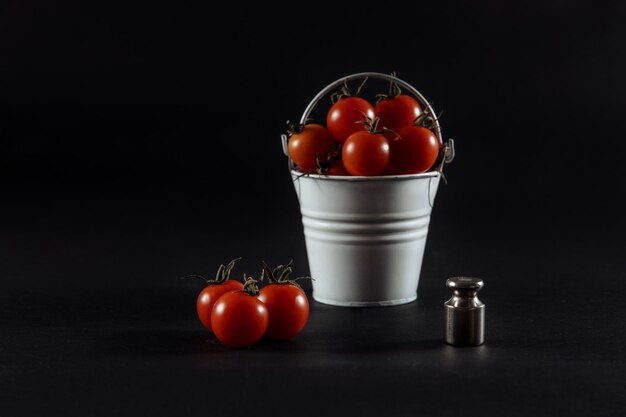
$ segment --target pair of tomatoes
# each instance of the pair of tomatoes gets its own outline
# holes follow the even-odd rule
[[[207,281],[207,287],[200,292],[196,304],[198,316],[203,325],[210,331],[224,344],[230,347],[245,347],[253,345],[264,336],[276,340],[285,340],[293,338],[303,329],[308,319],[309,307],[307,297],[296,281],[288,278],[292,271],[291,262],[285,266],[282,265],[272,270],[265,263],[260,281],[268,279],[269,283],[259,290],[258,281],[252,278],[247,278],[244,284],[229,277],[236,260],[232,260],[227,266],[220,265],[216,279]]]
[[[402,94],[396,83],[391,83],[389,94],[383,95],[375,106],[363,98],[350,95],[344,86],[343,94],[335,95],[338,99],[331,107],[327,114],[326,127],[318,124],[292,125],[289,131],[288,153],[293,162],[304,172],[316,172],[331,175],[344,175],[367,176],[413,174],[427,171],[433,166],[440,152],[440,142],[433,132],[423,122],[433,119],[424,114],[418,102],[410,96]]]

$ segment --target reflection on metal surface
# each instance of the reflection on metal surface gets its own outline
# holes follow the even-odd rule
[[[448,288],[452,289],[453,293],[452,297],[444,304],[446,315],[446,342],[452,345],[464,346],[479,345],[484,344],[485,316],[485,304],[478,299],[477,294],[484,284],[482,279],[470,277],[455,277],[447,280],[446,284]]]

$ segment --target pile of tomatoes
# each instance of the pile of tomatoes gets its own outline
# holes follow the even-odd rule
[[[423,110],[419,103],[411,96],[403,94],[395,82],[391,82],[388,94],[377,94],[378,100],[375,106],[365,99],[357,96],[363,84],[353,96],[346,84],[339,93],[334,93],[331,97],[333,103],[326,116],[326,126],[314,123],[297,125],[288,123],[288,154],[300,172],[333,175],[369,176],[413,174],[431,170],[441,152],[441,145],[433,130],[434,116]]]
[[[208,285],[198,295],[196,305],[198,317],[207,330],[215,335],[226,346],[237,348],[251,346],[264,337],[276,340],[287,340],[293,338],[304,328],[309,316],[309,305],[306,295],[295,279],[289,278],[292,271],[292,262],[272,269],[263,262],[263,270],[259,280],[244,275],[244,283],[230,278],[230,274],[238,258],[225,265],[220,265],[215,279],[209,280],[201,276],[195,275],[188,276],[203,278]],[[258,284],[266,280],[268,281],[260,290]]]

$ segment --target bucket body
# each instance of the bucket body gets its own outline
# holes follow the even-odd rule
[[[440,173],[436,171],[412,175],[369,177],[303,175],[296,171],[291,171],[300,206],[313,289],[313,298],[319,302],[332,305],[357,307],[397,305],[408,303],[416,299],[420,273],[432,207],[440,179]]]

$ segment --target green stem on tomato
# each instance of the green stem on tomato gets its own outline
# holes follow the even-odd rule
[[[258,296],[260,292],[258,286],[259,280],[257,280],[251,277],[246,277],[244,273],[244,280],[245,280],[243,289],[242,291],[252,296]]]
[[[233,269],[236,262],[237,261],[242,259],[241,256],[230,261],[227,265],[221,264],[220,265],[217,271],[214,279],[209,279],[201,275],[189,275],[181,277],[181,279],[192,278],[199,278],[205,281],[207,285],[216,284],[221,284],[231,279],[231,273]]]
[[[293,271],[292,265],[294,260],[290,260],[288,264],[284,265],[280,265],[272,269],[263,261],[262,263],[263,265],[261,277],[261,281],[266,278],[267,278],[270,284],[288,285],[293,285],[300,289],[303,289],[296,281],[303,279],[309,279],[313,280],[313,278],[304,276],[296,278],[290,278],[290,275]]]
[[[368,77],[365,77],[357,89],[355,93],[352,93],[349,87],[348,88],[347,80],[344,81],[344,85],[341,88],[339,92],[335,92],[330,95],[330,99],[333,104],[344,98],[358,96],[368,79]]]

